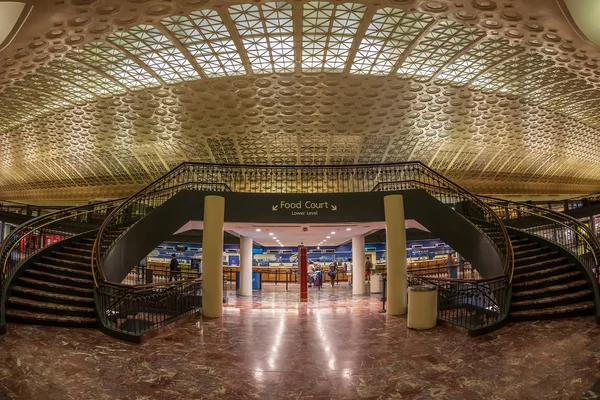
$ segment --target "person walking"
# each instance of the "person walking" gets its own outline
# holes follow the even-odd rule
[[[177,258],[176,260],[176,256],[173,252],[172,257],[170,263],[170,272],[169,281],[172,281],[173,279],[177,280],[177,276],[179,265]]]

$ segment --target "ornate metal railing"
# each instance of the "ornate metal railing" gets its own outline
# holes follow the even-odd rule
[[[380,182],[373,191],[387,191],[417,189],[422,189],[440,201],[450,206],[469,221],[485,235],[489,238],[504,263],[504,274],[511,275],[514,262],[511,243],[504,225],[498,216],[476,196],[433,171],[427,168],[426,172],[428,176],[426,181],[418,180],[411,180],[391,182]]]
[[[96,286],[95,295],[96,304],[104,328],[108,328],[112,333],[122,334],[125,339],[134,340],[153,330],[157,329],[180,318],[197,312],[201,306],[201,297],[202,281],[197,279],[179,281],[174,284],[166,284],[162,283],[138,286],[122,285],[105,282]]]
[[[582,223],[568,215],[535,205],[508,201],[486,197],[481,197],[507,225],[513,228],[542,238],[563,248],[579,260],[597,286],[599,277],[600,243],[593,233]]]
[[[123,199],[103,202],[61,210],[34,218],[24,223],[13,230],[0,245],[0,266],[1,270],[0,279],[2,292],[1,323],[4,324],[4,306],[6,287],[13,275],[27,259],[52,244],[45,239],[49,237],[64,239],[98,228],[109,213],[122,203]]]
[[[93,261],[97,304],[101,320],[105,328],[127,333],[127,326],[114,317],[114,304],[141,304],[137,297],[147,296],[146,287],[140,286],[124,289],[118,282],[106,282],[103,272],[103,263],[115,244],[139,220],[183,190],[197,190],[211,192],[227,191],[253,193],[297,193],[301,194],[322,193],[347,193],[422,189],[453,208],[472,222],[490,239],[504,263],[504,271],[508,276],[513,267],[512,247],[506,230],[502,222],[489,207],[472,194],[419,162],[394,164],[333,166],[282,166],[226,165],[191,163],[184,163],[129,198],[111,213],[101,227],[95,244]],[[151,285],[158,298],[177,291],[174,287],[194,284],[192,280]],[[128,320],[139,320],[128,323],[135,327],[145,325],[145,332],[160,324],[151,321],[142,323],[140,317],[135,313],[122,309],[118,312],[128,316]],[[422,281],[427,281],[442,286],[453,280],[418,277]],[[126,292],[127,303],[119,303],[119,297]],[[183,315],[189,313],[185,307],[177,312]],[[504,290],[508,290],[510,283],[506,283]],[[138,334],[140,329],[128,333]],[[506,315],[507,309],[501,315]]]
[[[66,206],[38,206],[15,202],[3,200],[0,203],[0,212],[7,212],[7,213],[23,215],[34,217],[40,216],[54,212],[58,210],[69,208],[71,207]]]
[[[101,227],[93,248],[92,265],[94,275],[95,297],[100,322],[105,329],[134,341],[145,334],[177,319],[199,311],[201,303],[201,289],[202,281],[197,274],[176,274],[175,279],[145,285],[143,281],[131,281],[126,278],[121,282],[109,282],[105,278],[101,263],[117,242],[124,235],[134,226],[136,222],[159,207],[178,193],[186,190],[207,191],[228,191],[226,185],[221,184],[197,182],[183,182],[177,179],[169,179],[173,186],[152,184],[129,198],[113,211]],[[182,296],[193,300],[177,301],[177,296]],[[170,177],[171,173],[160,179]]]
[[[511,298],[511,287],[508,274],[490,279],[451,279],[433,278],[413,275],[409,275],[409,285],[435,285],[438,289],[438,319],[469,329],[469,334],[476,335],[484,332],[488,329],[501,324],[506,320],[509,311]]]

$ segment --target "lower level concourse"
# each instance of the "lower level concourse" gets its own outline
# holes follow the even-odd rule
[[[264,284],[262,291],[251,298],[238,297],[232,290],[226,290],[223,319],[208,319],[196,315],[166,328],[153,338],[140,345],[120,341],[95,330],[9,324],[10,334],[0,337],[0,389],[14,399],[278,399],[564,399],[595,398],[590,390],[598,378],[599,326],[589,317],[512,324],[488,335],[470,338],[459,328],[442,324],[431,330],[415,331],[406,328],[406,318],[390,317],[383,313],[379,296],[352,297],[345,286],[310,288],[308,303],[301,303],[280,285]]]

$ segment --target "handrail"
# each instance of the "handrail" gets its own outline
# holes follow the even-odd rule
[[[173,282],[134,286],[123,285],[119,282],[107,282],[104,273],[103,262],[119,239],[144,216],[151,212],[173,196],[183,190],[221,191],[263,193],[341,193],[370,192],[374,190],[402,190],[393,186],[399,183],[404,187],[424,189],[439,200],[454,205],[461,203],[461,212],[482,234],[487,235],[504,264],[504,275],[486,280],[462,280],[420,277],[441,285],[475,282],[483,287],[495,279],[506,283],[505,276],[511,273],[514,264],[511,242],[504,224],[491,208],[476,196],[420,162],[409,162],[390,164],[332,165],[320,166],[290,166],[219,164],[184,162],[130,197],[113,210],[100,227],[93,249],[92,261],[94,277],[95,294],[103,324],[109,329],[119,329],[110,319],[111,310],[106,309],[102,305],[113,304],[122,290],[128,290],[132,302],[137,304],[136,294],[146,290],[157,290],[164,297],[168,287],[188,287],[192,279]],[[510,290],[510,282],[503,285],[502,290]],[[502,318],[506,316],[507,309],[502,309]],[[496,295],[500,289],[495,285]],[[507,292],[502,292],[503,299]]]
[[[137,197],[144,192],[146,192],[148,188],[144,188],[133,195],[130,198],[123,202],[109,214],[100,227],[97,239],[94,244],[92,253],[96,256],[92,258],[92,270],[98,270],[101,280],[105,279],[103,270],[100,268],[95,268],[97,260],[100,255],[102,239],[102,234],[106,231],[107,227],[111,220],[129,205],[129,201],[135,197]],[[231,191],[226,184],[219,184],[203,182],[191,183],[193,182],[187,182],[171,187],[159,189],[156,189],[147,193],[149,195],[156,196],[174,190],[177,192],[190,188],[204,185],[211,186],[220,186],[226,190],[224,191]],[[119,238],[127,232],[125,231],[118,237],[114,239],[115,243]],[[158,180],[151,184],[152,185],[158,181]],[[108,247],[107,251],[111,249]],[[116,284],[120,283],[114,282]]]
[[[571,226],[557,219],[548,217],[526,210],[521,210],[529,214],[537,217],[541,217],[555,223],[560,225],[568,229],[571,229]],[[588,236],[592,238],[596,237],[591,233],[587,227],[576,220],[570,222],[575,222],[581,226],[577,227],[584,230],[588,230]],[[582,235],[582,240],[586,243],[592,248],[593,246],[589,239]],[[598,264],[598,256],[595,252],[591,252],[595,260],[596,264]],[[598,243],[596,247],[600,248],[600,243]],[[570,217],[569,216],[565,214],[566,217]]]
[[[492,208],[496,208],[496,213],[501,216],[505,216],[504,220],[516,220],[524,213],[541,219],[543,223],[536,226],[532,226],[521,228],[558,245],[564,248],[574,256],[579,259],[582,265],[587,269],[589,273],[596,277],[594,285],[598,287],[600,251],[600,240],[592,233],[590,229],[572,216],[532,204],[515,202],[488,197],[481,196]],[[552,238],[542,234],[547,232],[546,230],[549,225],[554,225],[573,233],[576,238],[574,242],[567,242],[558,238],[556,228],[552,228]],[[583,256],[588,253],[586,247],[589,249],[594,261],[592,266]],[[516,213],[516,218],[511,218],[510,210]],[[585,244],[583,250],[582,254],[580,254],[580,244]]]
[[[0,245],[0,255],[1,275],[4,279],[7,274],[7,263],[14,248],[18,244],[23,240],[28,238],[33,233],[40,229],[55,223],[91,213],[98,213],[100,208],[108,209],[122,202],[125,199],[118,199],[109,201],[101,202],[59,210],[52,213],[39,216],[27,221],[16,227]],[[82,221],[73,221],[77,223]]]
[[[491,214],[500,228],[505,244],[505,253],[506,257],[504,263],[504,274],[509,274],[509,282],[512,282],[512,276],[514,272],[514,253],[512,248],[512,244],[509,238],[508,232],[505,225],[497,214],[491,210],[490,216]],[[478,198],[480,197],[473,194],[467,190],[453,183],[437,173],[437,172],[422,164],[427,169],[432,172],[437,176],[450,183],[455,188],[459,188],[459,190],[466,194],[481,207],[486,209],[490,207]],[[433,188],[440,188],[433,185],[412,180],[400,182],[402,183],[413,183],[422,186]],[[377,186],[398,184],[399,182],[389,181],[387,182],[380,182]],[[475,227],[479,230],[479,227]]]
[[[168,180],[173,181],[187,171],[187,167],[208,168],[216,168],[216,173],[226,173],[223,168],[231,168],[237,171],[249,172],[245,170],[263,171],[296,170],[300,173],[305,171],[314,173],[316,171],[356,171],[362,169],[367,169],[372,172],[382,173],[381,169],[411,166],[421,168],[436,179],[448,186],[444,189],[452,189],[463,194],[482,209],[490,209],[478,197],[444,177],[421,162],[409,162],[390,164],[329,165],[323,166],[272,166],[239,164],[223,164],[183,162],[179,165],[130,197],[112,212],[101,226],[98,236],[98,244],[102,239],[103,235],[113,218],[133,202],[135,198],[140,199],[146,194],[150,195],[158,189],[167,190],[174,188],[165,187]],[[500,218],[492,210],[489,214],[502,234],[504,247],[503,251],[504,257],[504,273],[510,273],[513,263],[512,247],[506,228]],[[96,262],[101,263],[101,246],[95,246]],[[102,268],[97,268],[100,275],[104,279]],[[202,182],[206,184],[215,184],[218,182]],[[378,184],[389,182],[379,180]],[[436,188],[444,188],[442,184]]]
[[[47,247],[41,240],[46,234],[58,234],[63,237],[71,237],[89,230],[89,225],[95,225],[93,220],[88,215],[100,215],[104,219],[111,209],[117,206],[123,199],[113,200],[64,209],[36,217],[20,225],[11,232],[0,245],[0,288],[1,292],[0,317],[0,324],[4,324],[5,318],[5,298],[10,280],[15,273],[31,257]],[[16,247],[25,241],[25,248],[16,254]]]

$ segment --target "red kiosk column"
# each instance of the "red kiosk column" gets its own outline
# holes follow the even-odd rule
[[[303,246],[299,246],[299,263],[300,285],[300,302],[307,302],[308,298],[308,267],[307,252],[307,248]]]

